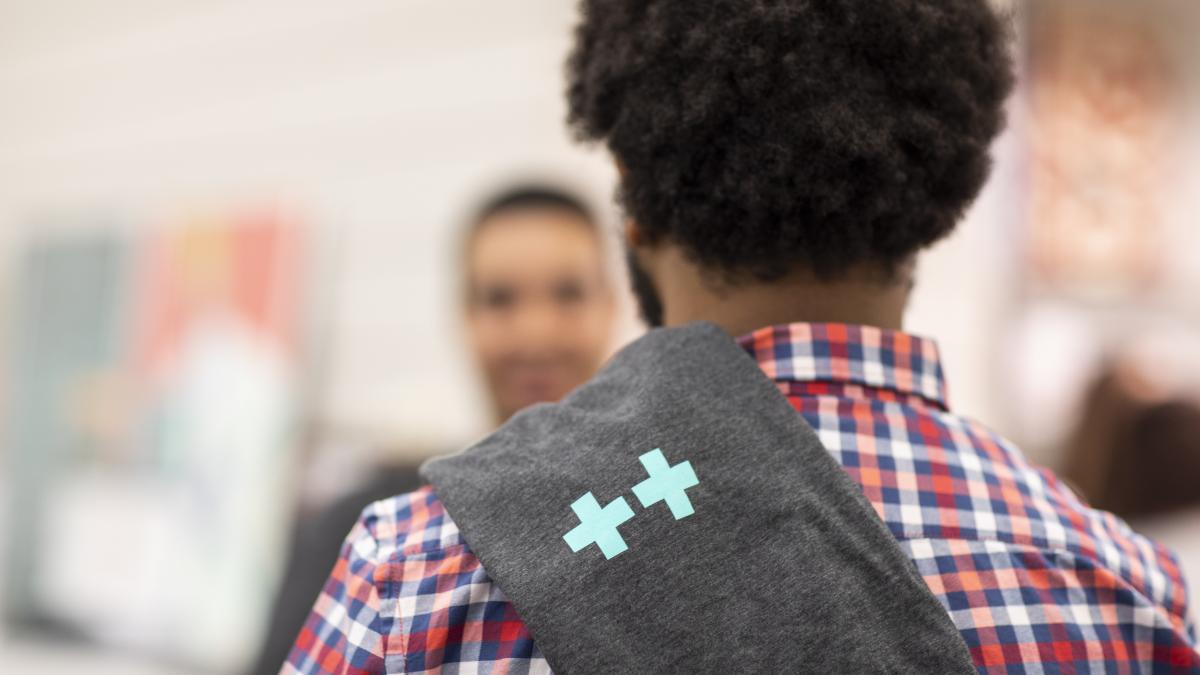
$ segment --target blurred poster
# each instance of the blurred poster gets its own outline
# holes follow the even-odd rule
[[[1173,168],[1167,158],[1178,132],[1173,124],[1179,104],[1169,44],[1153,19],[1154,13],[1141,3],[1051,0],[1029,4],[1029,79],[1032,212],[1029,221],[1029,261],[1034,282],[1054,293],[1091,298],[1128,298],[1152,289],[1161,279],[1166,265],[1165,188]]]
[[[1180,0],[1030,0],[1023,3],[1023,78],[1015,118],[1028,159],[1027,208],[1021,215],[1025,253],[1020,272],[1021,288],[1005,328],[1007,347],[998,374],[1014,437],[1037,460],[1060,468],[1090,389],[1115,364],[1138,372],[1138,379],[1171,396],[1194,397],[1200,339],[1195,320],[1195,280],[1200,279],[1200,228],[1196,228],[1195,189],[1200,165],[1193,141],[1200,107],[1200,63],[1195,38],[1200,16],[1197,3]]]
[[[16,293],[9,337],[5,421],[5,494],[9,511],[5,597],[7,614],[25,618],[38,618],[33,586],[42,566],[38,554],[58,535],[46,526],[46,505],[52,498],[53,482],[68,465],[81,463],[96,445],[85,421],[77,418],[74,404],[93,383],[92,376],[109,370],[121,361],[129,310],[126,301],[132,257],[128,242],[109,234],[91,234],[72,237],[45,237],[31,244],[20,262],[14,282]]]
[[[27,465],[13,477],[30,485],[25,512],[35,516],[10,548],[30,550],[16,584],[26,590],[19,609],[38,619],[107,642],[164,653],[175,661],[228,672],[244,665],[260,633],[290,514],[289,480],[296,442],[303,267],[300,229],[271,210],[232,218],[203,220],[147,230],[145,235],[103,236],[103,248],[67,239],[40,241],[28,253],[40,283],[19,285],[28,300],[20,326],[33,326],[17,361],[38,364],[22,376],[23,384],[47,389],[30,410],[39,430],[21,436],[15,450]],[[89,344],[85,358],[53,342],[64,330]],[[111,262],[47,266],[32,259],[88,259],[88,255]],[[47,316],[69,316],[70,326],[46,326]]]

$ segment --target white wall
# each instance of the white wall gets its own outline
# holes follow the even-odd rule
[[[217,211],[277,199],[322,229],[327,264],[318,291],[332,295],[326,394],[321,415],[331,424],[435,443],[460,442],[482,428],[479,409],[470,395],[470,376],[456,337],[451,275],[454,227],[479,193],[515,173],[556,176],[589,189],[596,201],[608,201],[611,173],[602,153],[573,147],[564,131],[561,75],[574,8],[562,0],[483,1],[369,0],[344,3],[282,2],[26,1],[0,1],[0,259],[9,264],[14,248],[37,227],[87,227],[100,220],[137,228],[177,223],[192,210]]]

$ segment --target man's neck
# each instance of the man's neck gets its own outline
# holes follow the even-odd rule
[[[856,268],[835,280],[822,280],[805,271],[794,272],[777,281],[717,285],[710,274],[701,273],[691,262],[681,258],[663,262],[673,267],[671,273],[658,275],[658,285],[665,307],[664,322],[668,327],[702,319],[713,322],[735,337],[765,326],[798,322],[832,322],[873,326],[886,329],[900,330],[911,284],[911,264],[891,276],[875,268]]]

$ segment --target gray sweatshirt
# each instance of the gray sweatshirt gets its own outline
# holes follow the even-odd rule
[[[699,323],[652,331],[619,353],[598,375],[561,402],[530,407],[479,444],[459,454],[427,463],[423,470],[470,547],[522,618],[556,673],[974,673],[971,658],[955,626],[861,492],[754,361],[714,324]]]

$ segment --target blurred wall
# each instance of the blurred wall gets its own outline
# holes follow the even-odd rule
[[[320,414],[329,423],[433,443],[459,443],[481,430],[483,421],[461,354],[452,274],[454,228],[481,192],[512,176],[546,175],[583,187],[597,202],[608,202],[611,171],[602,155],[572,146],[562,124],[561,65],[570,39],[571,3],[549,0],[510,2],[357,1],[352,3],[280,2],[156,2],[141,0],[96,2],[0,2],[0,260],[4,265],[34,229],[94,227],[98,223],[150,228],[189,213],[276,200],[321,230],[322,274],[317,290],[326,301],[325,389],[320,394]]]

